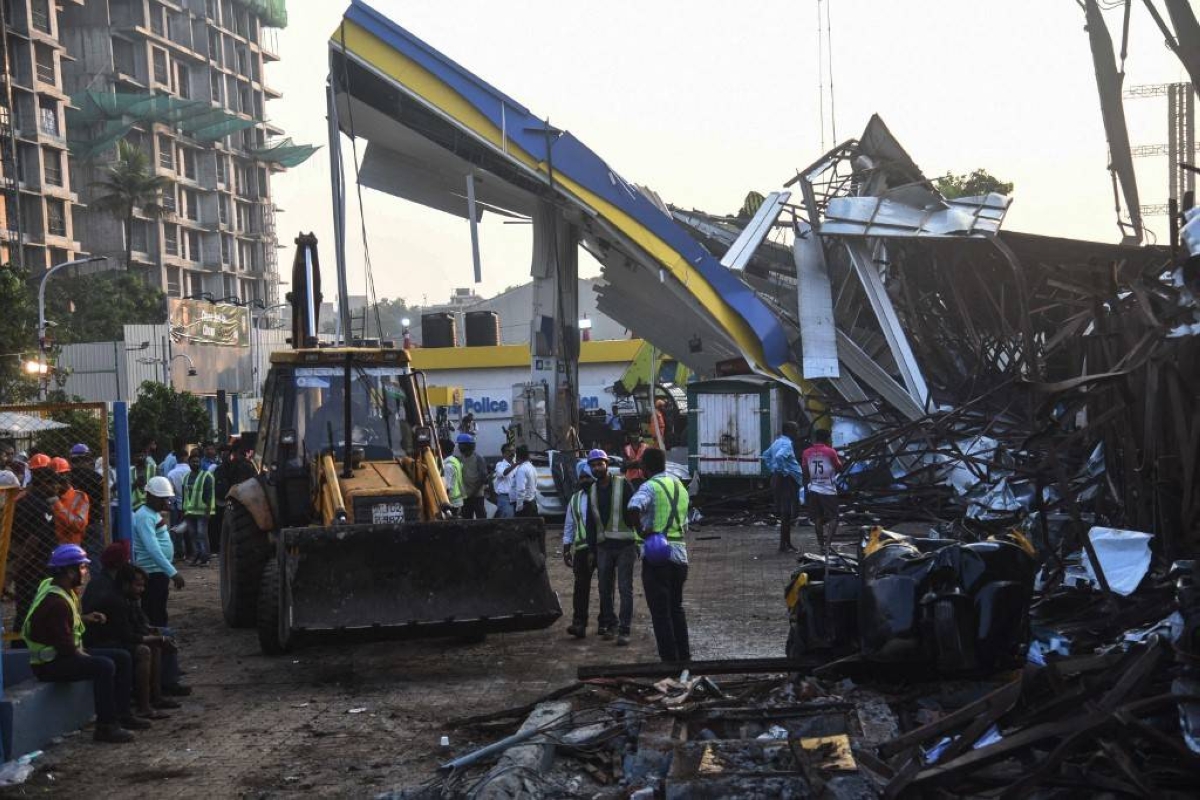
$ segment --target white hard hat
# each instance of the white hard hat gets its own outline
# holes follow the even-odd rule
[[[150,479],[146,485],[146,492],[150,495],[161,498],[173,498],[175,495],[172,484],[166,477],[161,476],[157,476]]]

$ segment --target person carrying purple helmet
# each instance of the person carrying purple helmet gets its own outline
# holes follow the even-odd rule
[[[152,723],[131,714],[132,662],[129,652],[119,649],[83,649],[83,638],[86,625],[106,623],[103,613],[81,613],[79,594],[88,577],[90,561],[82,548],[74,544],[63,544],[54,549],[47,563],[50,576],[40,583],[22,628],[22,636],[28,649],[32,671],[40,682],[57,682],[92,681],[97,722],[94,737],[99,742],[125,743],[134,739],[130,729],[147,729]]]

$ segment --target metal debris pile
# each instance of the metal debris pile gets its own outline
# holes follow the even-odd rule
[[[672,216],[765,300],[788,330],[803,369],[802,393],[810,416],[832,415],[834,431],[852,465],[846,480],[846,500],[882,521],[929,521],[986,535],[1036,515],[1035,541],[1041,550],[1058,549],[1060,528],[1068,549],[1079,549],[1081,532],[1096,524],[1156,532],[1169,559],[1200,547],[1200,502],[1195,475],[1200,448],[1200,274],[1193,251],[1200,248],[1200,219],[1193,217],[1173,246],[1132,247],[1002,231],[1009,198],[994,194],[949,200],[941,195],[876,116],[859,138],[842,143],[795,176],[784,189],[747,203],[739,216],[722,217],[672,207]]]
[[[483,797],[702,798],[1044,797],[1121,796],[1191,797],[1200,774],[1200,595],[1194,583],[1191,562],[1182,562],[1168,574],[1150,574],[1129,598],[1108,600],[1089,586],[1057,588],[1038,597],[1031,616],[1034,644],[1019,667],[991,673],[931,670],[926,663],[874,661],[858,653],[839,658],[827,651],[802,653],[791,658],[696,662],[680,667],[658,664],[580,666],[579,681],[528,705],[449,722],[449,737],[492,742],[481,747],[469,741],[427,784],[384,796],[391,798]]]

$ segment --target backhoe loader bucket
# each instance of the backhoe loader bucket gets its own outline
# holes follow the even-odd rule
[[[546,563],[544,523],[539,519],[504,519],[286,529],[279,534],[274,563],[267,570],[274,573],[279,615],[269,614],[259,624],[278,625],[279,647],[285,650],[297,634],[358,631],[387,638],[413,638],[530,630],[548,627],[563,614],[557,595],[551,587]]]

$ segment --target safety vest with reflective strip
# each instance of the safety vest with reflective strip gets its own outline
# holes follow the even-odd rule
[[[686,488],[677,478],[661,473],[649,479],[648,483],[654,496],[654,515],[652,532],[664,534],[669,541],[682,541],[686,528],[688,509],[688,496]]]
[[[464,492],[462,476],[462,464],[456,456],[451,456],[445,459],[445,464],[450,472],[450,479],[446,488],[449,500],[452,504],[456,504],[460,502],[464,496]]]
[[[28,649],[31,664],[36,665],[50,663],[58,656],[54,647],[36,642],[30,638],[34,613],[48,595],[55,594],[66,600],[72,609],[74,642],[77,649],[81,647],[84,628],[78,599],[73,592],[69,592],[54,584],[52,578],[45,578],[40,585],[22,627],[22,636]]]
[[[138,480],[138,465],[132,465],[130,469],[131,481],[131,497],[132,507],[135,511],[145,503],[145,493],[144,486],[140,490],[137,486]],[[157,476],[157,467],[151,459],[146,458],[143,463],[142,469],[144,469],[144,479],[147,484],[151,478]]]
[[[90,512],[90,500],[85,492],[73,488],[59,498],[59,502],[54,505],[53,512],[55,520],[55,529],[56,537],[60,544],[81,544],[85,535]]]
[[[572,544],[572,551],[578,551],[587,548],[585,520],[581,508],[581,500],[584,492],[580,491],[572,495],[569,501],[567,513],[571,516],[575,526],[575,534]]]
[[[598,509],[598,495],[597,484],[593,483],[589,493],[589,509],[595,523],[598,541],[603,541],[607,539],[619,540],[640,541],[635,531],[628,526],[624,518],[624,506],[623,501],[624,479],[618,476],[611,476],[612,487],[611,491],[609,523],[607,529],[604,528]]]
[[[198,472],[190,473],[184,477],[183,486],[183,513],[187,516],[212,516],[215,512],[215,492],[212,487],[214,480],[213,474],[203,469]]]

